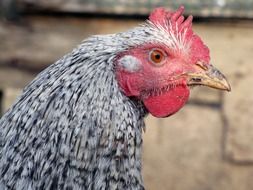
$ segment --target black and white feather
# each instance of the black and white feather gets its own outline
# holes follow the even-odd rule
[[[78,47],[38,75],[25,89],[17,101],[0,120],[0,190],[109,190],[124,189],[137,190],[144,189],[141,172],[142,131],[144,127],[143,118],[147,113],[141,101],[126,97],[119,88],[114,71],[114,60],[118,53],[126,51],[134,46],[156,41],[164,43],[164,38],[157,38],[159,30],[151,25],[147,24],[123,33],[101,36],[94,36],[86,40]],[[125,67],[130,64],[129,60],[121,60]],[[130,65],[128,69],[136,69],[139,65]]]

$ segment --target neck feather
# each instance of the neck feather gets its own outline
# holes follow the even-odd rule
[[[4,116],[0,121],[1,137],[4,145],[1,149],[0,156],[0,168],[4,168],[4,165],[8,165],[4,173],[2,172],[0,178],[6,181],[0,181],[0,186],[17,181],[11,185],[15,188],[15,184],[21,185],[24,189],[33,186],[45,188],[45,185],[64,185],[74,188],[78,186],[84,189],[112,189],[116,188],[121,189],[142,189],[141,164],[142,130],[144,126],[143,119],[146,112],[141,102],[126,97],[119,89],[113,70],[113,59],[114,55],[103,52],[92,57],[88,45],[84,44],[41,73],[31,84],[26,87],[23,94],[16,103]],[[14,159],[20,163],[19,167],[9,162]],[[46,175],[41,173],[47,171]],[[55,175],[57,178],[51,177]],[[38,176],[36,178],[30,176]]]

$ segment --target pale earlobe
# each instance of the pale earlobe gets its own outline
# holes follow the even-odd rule
[[[141,68],[141,62],[136,57],[128,55],[126,55],[122,57],[118,60],[118,63],[121,69],[125,70],[126,71],[131,73],[139,71]]]

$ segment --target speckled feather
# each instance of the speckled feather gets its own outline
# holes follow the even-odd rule
[[[118,86],[114,71],[114,60],[117,54],[137,45],[154,41],[153,29],[144,25],[127,32],[112,35],[94,36],[86,40],[77,48],[38,75],[24,90],[23,94],[9,111],[0,120],[0,190],[11,189],[29,190],[36,189],[64,189],[68,190],[89,189],[130,189],[135,190],[144,189],[141,174],[141,160],[142,130],[144,126],[143,118],[147,112],[140,101],[130,99],[123,94]]]
[[[119,87],[115,75],[115,65],[114,61],[117,55],[139,45],[150,43],[170,43],[174,46],[178,44],[182,48],[180,42],[185,43],[182,36],[164,35],[165,30],[161,30],[161,26],[148,22],[125,33],[90,37],[70,53],[43,71],[24,89],[23,93],[16,102],[0,121],[0,190],[33,190],[37,189],[54,190],[113,190],[119,189],[139,190],[144,189],[141,172],[142,131],[145,126],[143,120],[147,112],[141,101],[125,96]],[[175,38],[180,38],[175,44]]]

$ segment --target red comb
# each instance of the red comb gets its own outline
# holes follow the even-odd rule
[[[157,8],[150,14],[149,19],[149,20],[155,24],[158,24],[162,26],[166,24],[166,23],[170,23],[172,27],[173,28],[177,27],[179,31],[179,32],[183,30],[181,29],[191,29],[193,16],[192,18],[191,14],[187,19],[184,19],[184,16],[182,15],[184,11],[184,6],[180,6],[175,12],[168,11],[164,8]]]
[[[156,25],[162,26],[164,29],[169,30],[169,34],[170,32],[179,33],[184,33],[185,40],[191,42],[191,49],[190,47],[191,52],[192,62],[196,62],[197,60],[201,60],[206,62],[207,63],[210,61],[209,50],[204,44],[200,38],[200,37],[193,33],[192,26],[192,21],[193,17],[191,15],[187,18],[185,19],[183,15],[184,10],[184,6],[180,6],[177,10],[173,12],[167,10],[163,8],[157,8],[150,14],[149,19],[150,21]]]

